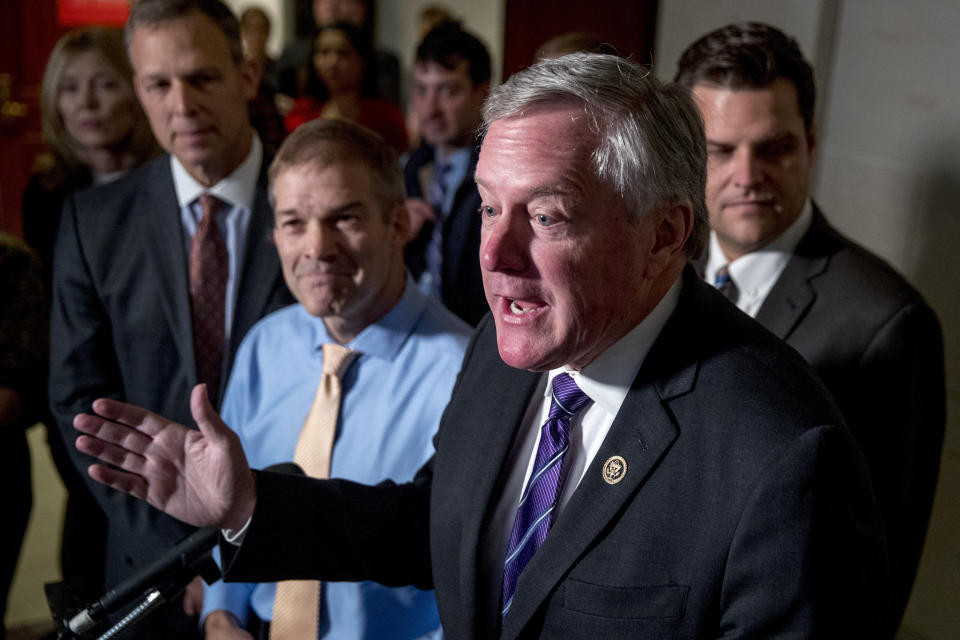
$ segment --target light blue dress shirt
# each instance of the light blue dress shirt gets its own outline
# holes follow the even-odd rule
[[[451,393],[471,329],[438,302],[421,294],[408,276],[404,293],[395,307],[346,346],[361,352],[343,375],[340,418],[331,463],[331,476],[373,485],[387,479],[401,482],[410,480],[433,453],[432,439]],[[224,400],[222,417],[239,435],[251,467],[258,468],[292,460],[301,428],[313,401],[322,373],[322,344],[330,341],[323,322],[296,304],[269,315],[252,328],[239,348]],[[413,639],[440,627],[433,593],[412,587],[388,588],[372,582],[327,582],[322,606],[320,637],[332,639]],[[211,610],[227,609],[245,624],[251,609],[262,619],[271,620],[275,584],[218,583],[206,589],[202,620]]]

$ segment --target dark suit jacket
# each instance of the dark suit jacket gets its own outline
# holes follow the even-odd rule
[[[481,222],[478,212],[480,197],[473,179],[479,152],[474,148],[472,152],[467,175],[456,191],[451,211],[444,222],[443,233],[441,299],[445,306],[469,324],[474,327],[489,309],[483,289],[479,258]],[[425,198],[420,178],[421,170],[428,170],[433,163],[434,151],[432,147],[423,145],[412,153],[405,166],[405,186],[408,198]],[[434,224],[427,223],[405,249],[405,262],[416,280],[426,270],[425,251],[433,231]]]
[[[92,401],[99,397],[116,397],[192,425],[188,399],[196,380],[190,311],[188,261],[168,156],[163,156],[112,184],[78,194],[66,201],[55,251],[51,345],[50,397],[52,410],[69,444],[77,437],[71,425],[75,413],[90,411]],[[273,221],[265,190],[265,159],[247,234],[245,254],[229,346],[224,359],[224,385],[238,344],[257,319],[292,300],[283,282],[275,249],[266,238]],[[109,520],[106,579],[110,587],[177,542],[185,534],[185,526],[138,500],[88,482]],[[71,455],[84,477],[91,460],[70,446]]]
[[[579,486],[519,580],[513,605],[503,627],[502,638],[604,638],[813,637],[873,638],[877,614],[886,603],[883,537],[864,462],[829,396],[799,356],[738,311],[688,269],[679,306],[652,347],[610,431]],[[488,317],[478,327],[436,439],[436,454],[410,485],[365,487],[342,481],[321,481],[259,473],[257,507],[242,547],[228,565],[228,580],[311,577],[335,580],[364,578],[434,587],[447,638],[496,638],[499,585],[486,585],[479,575],[484,533],[501,488],[518,428],[541,375],[507,367],[498,356],[494,324]],[[601,466],[613,454],[626,459],[625,479],[611,486],[602,479]]]
[[[758,312],[755,319],[793,347],[812,365],[835,399],[866,458],[887,531],[895,599],[896,621],[902,615],[916,574],[936,487],[945,423],[945,398],[943,348],[939,321],[919,293],[884,261],[837,232],[815,206],[813,222]]]

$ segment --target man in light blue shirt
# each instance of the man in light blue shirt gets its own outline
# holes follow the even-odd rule
[[[470,329],[437,301],[421,293],[405,269],[402,252],[409,224],[404,206],[402,179],[392,151],[369,132],[341,121],[317,121],[299,128],[281,148],[269,174],[276,215],[274,235],[286,282],[300,303],[266,316],[248,334],[238,352],[222,408],[223,415],[236,427],[250,464],[260,468],[293,459],[304,422],[314,400],[323,371],[323,344],[333,342],[358,352],[341,375],[340,412],[330,464],[330,476],[370,484],[409,481],[433,453],[432,439],[456,378]],[[320,591],[318,638],[417,638],[440,627],[433,593],[411,587],[389,588],[373,583],[329,582]],[[242,628],[264,635],[263,621],[272,620],[275,584],[217,584],[206,588],[203,622],[207,638],[250,638]]]

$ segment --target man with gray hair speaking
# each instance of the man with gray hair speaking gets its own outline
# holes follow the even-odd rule
[[[370,486],[250,472],[235,436],[206,403],[202,385],[191,396],[199,433],[131,405],[105,399],[75,420],[78,448],[110,464],[90,467],[93,478],[148,501],[193,524],[227,529],[239,546],[224,543],[228,579],[317,578],[327,580],[366,579],[434,588],[447,638],[744,637],[871,636],[874,610],[886,601],[882,535],[864,464],[829,397],[798,356],[729,305],[685,264],[706,240],[704,137],[700,120],[686,90],[660,84],[644,67],[611,56],[577,54],[538,63],[494,90],[485,107],[485,133],[476,173],[483,228],[479,259],[491,314],[479,323],[435,441],[436,452],[411,483]]]

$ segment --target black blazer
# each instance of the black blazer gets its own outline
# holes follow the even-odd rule
[[[941,330],[936,315],[912,286],[882,259],[838,233],[815,205],[812,224],[756,315],[756,320],[800,352],[813,367],[835,399],[866,458],[888,534],[896,621],[902,615],[916,574],[934,497],[945,425],[945,380]]]
[[[87,478],[86,469],[93,459],[79,453],[72,444],[76,436],[71,424],[75,414],[90,411],[93,399],[112,396],[147,408],[187,424],[193,424],[189,409],[189,394],[196,382],[189,295],[188,260],[168,155],[164,155],[116,182],[73,196],[64,206],[55,252],[51,336],[50,405],[75,463],[109,519],[106,578],[110,587],[173,545],[187,532],[184,525],[136,499],[110,490]],[[276,251],[266,238],[273,221],[265,190],[265,169],[269,163],[265,159],[249,225],[229,348],[224,357],[224,385],[239,341],[258,318],[292,300],[282,278]]]
[[[798,355],[738,311],[688,269],[679,306],[652,347],[610,431],[576,491],[519,580],[513,606],[502,631],[502,638],[599,638],[817,637],[874,638],[877,614],[886,604],[883,538],[864,463],[829,396]],[[386,583],[434,587],[447,638],[497,638],[499,587],[480,578],[484,536],[506,472],[516,433],[541,375],[507,367],[498,356],[493,322],[486,317],[477,329],[436,439],[436,453],[411,484],[370,486],[259,473],[256,511],[241,548],[228,562],[227,579],[264,580],[280,578],[373,579]],[[609,485],[602,479],[601,466],[613,454],[624,457],[627,467],[623,481]]]
[[[483,289],[479,257],[481,222],[479,214],[480,198],[473,178],[478,157],[478,149],[473,147],[466,177],[456,190],[451,211],[444,223],[443,232],[441,300],[446,307],[469,324],[474,327],[489,309]],[[405,166],[404,173],[407,198],[424,198],[420,175],[421,171],[429,169],[433,162],[434,150],[431,146],[423,145],[412,153]],[[414,278],[418,280],[426,268],[425,251],[433,231],[434,223],[427,223],[405,249],[405,261]]]

